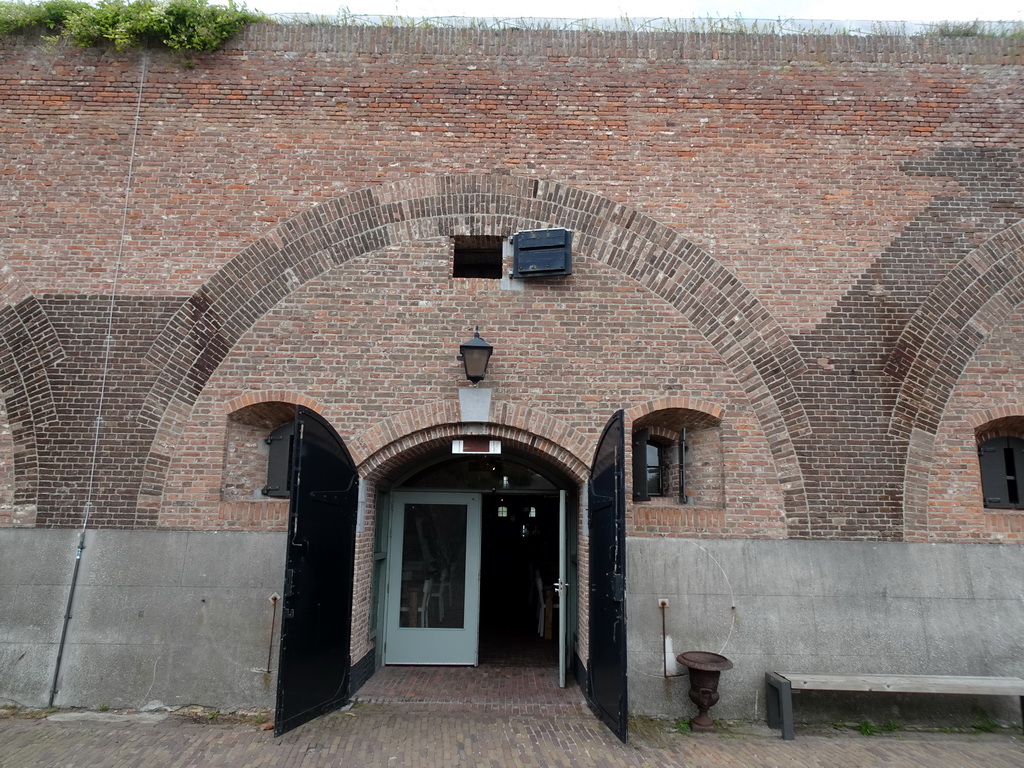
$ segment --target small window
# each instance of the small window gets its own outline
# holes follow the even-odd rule
[[[471,278],[500,279],[502,275],[502,262],[503,238],[499,236],[454,236],[453,278]]]
[[[685,430],[681,431],[676,442],[672,442],[663,436],[653,437],[650,427],[634,430],[633,437],[633,497],[635,501],[646,501],[652,498],[668,496],[674,493],[678,494],[681,503],[686,503],[684,470]],[[677,470],[678,476],[674,474],[673,469]]]
[[[1021,475],[1024,471],[1024,440],[1013,437],[999,437],[982,442],[978,449],[985,507],[1013,509],[1024,508],[1022,501],[1024,494],[1024,479]]]
[[[662,454],[663,447],[656,443],[648,441],[646,445],[646,481],[648,497],[663,496],[665,487],[664,476],[664,462]]]
[[[704,507],[725,507],[721,418],[711,413],[687,408],[664,408],[646,414],[635,422],[632,433],[632,476],[633,499],[639,502],[661,497],[661,504],[674,503]]]
[[[247,501],[288,496],[287,487],[290,434],[283,439],[267,439],[280,436],[283,430],[290,430],[295,414],[295,403],[267,400],[244,406],[229,413],[225,427],[224,460],[222,475],[221,497],[222,501]]]

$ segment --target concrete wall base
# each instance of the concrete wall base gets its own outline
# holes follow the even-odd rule
[[[673,655],[690,650],[706,650],[726,654],[736,666],[721,676],[721,699],[711,716],[722,719],[765,719],[764,671],[986,675],[1024,676],[1024,548],[996,545],[630,538],[626,544],[630,712],[673,719],[697,714],[688,697],[686,670],[669,663],[669,673],[684,676],[665,680],[660,598],[669,599],[665,622]],[[1012,697],[804,693],[794,699],[798,721],[932,722],[939,725],[971,724],[991,718],[1019,726],[1018,702]]]
[[[725,653],[736,665],[721,677],[721,701],[712,714],[721,719],[764,719],[763,675],[768,670],[1024,676],[1024,548],[988,545],[629,538],[627,548],[629,691],[631,713],[674,719],[694,714],[684,669],[675,668],[674,655],[689,649]],[[285,534],[271,533],[89,530],[55,699],[58,706],[139,708],[196,704],[224,709],[274,706],[280,607],[275,622],[270,597],[283,586]],[[74,530],[0,529],[0,604],[5,608],[0,630],[0,701],[41,708],[48,700],[78,535]],[[1015,725],[1020,722],[1015,699],[804,693],[795,701],[797,720],[970,724],[992,718]],[[673,662],[665,679],[660,600],[670,601],[665,616]]]
[[[87,533],[55,701],[56,706],[140,708],[197,704],[230,711],[243,706],[274,707],[280,603],[272,638],[273,606],[269,598],[283,586],[285,533],[258,533],[94,530]],[[78,537],[74,530],[0,529],[0,601],[5,613],[0,629],[0,701],[41,708],[48,702]]]

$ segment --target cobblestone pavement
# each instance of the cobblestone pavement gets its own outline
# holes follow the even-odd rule
[[[797,741],[785,742],[761,724],[728,725],[724,733],[687,735],[672,732],[666,722],[639,719],[631,722],[631,743],[623,745],[588,713],[565,707],[552,712],[516,712],[509,709],[421,703],[358,703],[350,711],[333,713],[305,725],[277,739],[251,722],[225,723],[200,717],[119,715],[107,713],[69,713],[46,719],[0,718],[0,768],[153,768],[218,767],[317,768],[321,766],[379,766],[383,768],[453,768],[465,766],[490,768],[664,766],[688,767],[865,766],[948,768],[983,766],[987,768],[1020,768],[1024,763],[1024,747],[1019,733],[957,734],[906,732],[866,737],[848,730],[798,728]]]

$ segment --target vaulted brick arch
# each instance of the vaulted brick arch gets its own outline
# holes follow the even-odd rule
[[[967,255],[931,293],[902,332],[887,363],[886,372],[902,382],[890,422],[889,433],[896,437],[909,438],[916,429],[934,435],[941,421],[945,406],[964,367],[981,345],[1006,317],[1024,302],[1024,222],[1018,222]]]
[[[434,457],[440,449],[450,449],[452,439],[464,436],[464,428],[459,424],[441,424],[400,438],[366,460],[360,468],[370,482],[376,482],[393,475],[400,469],[415,463],[418,458]],[[507,425],[487,424],[483,431],[488,438],[500,440],[506,450],[511,448],[555,467],[578,482],[583,484],[589,476],[589,466],[557,444],[546,438]]]
[[[961,375],[980,347],[1011,313],[1024,305],[1024,222],[1018,222],[967,255],[932,292],[903,331],[887,363],[886,372],[902,382],[889,424],[889,434],[908,441],[905,481],[905,514],[910,528],[915,520],[923,519],[928,497],[928,480],[937,434],[948,402]]]
[[[449,446],[452,439],[465,435],[457,402],[439,401],[392,417],[353,437],[348,446],[364,477],[375,479],[381,478],[423,453],[433,452],[440,445]],[[588,478],[591,446],[583,435],[564,422],[540,410],[510,403],[493,403],[489,422],[480,426],[486,436],[508,442],[523,452],[554,464],[580,483]]]
[[[151,349],[146,362],[160,372],[143,408],[142,419],[156,434],[146,473],[149,483],[142,493],[159,494],[161,469],[167,465],[166,448],[179,433],[206,382],[237,340],[279,301],[306,282],[361,255],[410,239],[475,231],[503,232],[532,227],[563,226],[575,231],[575,249],[622,272],[674,306],[719,353],[748,396],[768,439],[781,484],[786,490],[787,515],[798,527],[807,512],[802,474],[792,440],[809,434],[810,427],[791,381],[806,368],[786,332],[732,272],[680,234],[632,208],[596,194],[554,182],[497,174],[455,174],[412,179],[348,193],[300,214],[253,243],[213,275],[184,303]]]
[[[48,367],[64,358],[64,353],[56,333],[40,303],[5,260],[0,257],[0,389],[11,430],[12,455],[2,458],[13,466],[14,481],[12,502],[16,508],[36,504],[39,478],[40,436],[57,423],[57,414],[49,379]]]

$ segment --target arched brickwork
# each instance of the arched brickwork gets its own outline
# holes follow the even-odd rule
[[[224,454],[220,486],[222,518],[226,502],[240,502],[246,508],[258,508],[265,499],[253,503],[253,492],[265,487],[268,481],[269,446],[266,440],[275,429],[293,421],[297,404],[319,413],[323,410],[313,398],[281,389],[258,392],[248,392],[233,398],[224,404],[227,418],[221,423],[224,428]]]
[[[157,433],[147,465],[145,494],[159,494],[168,451],[208,379],[242,334],[284,297],[309,280],[353,258],[408,239],[484,231],[509,232],[528,227],[565,226],[575,231],[575,249],[624,273],[673,305],[715,348],[747,394],[768,439],[780,481],[787,492],[786,505],[791,521],[807,515],[804,485],[792,439],[809,434],[808,423],[791,382],[805,367],[787,334],[731,271],[676,232],[635,210],[598,195],[553,182],[503,175],[460,174],[419,178],[352,192],[304,212],[253,243],[210,278],[181,308],[152,347],[146,362],[161,372],[146,401],[141,418]]]
[[[5,393],[4,403],[11,432],[12,454],[6,458],[13,467],[13,485],[12,502],[15,507],[28,507],[36,504],[39,475],[39,438],[57,421],[56,410],[48,375],[48,367],[65,356],[58,337],[41,305],[6,262],[0,258],[0,392]]]
[[[414,459],[417,455],[433,452],[437,447],[465,434],[457,404],[446,400],[395,416],[354,437],[348,445],[362,476],[375,481],[386,476],[396,468]],[[491,420],[482,426],[489,437],[507,441],[527,454],[536,456],[548,463],[554,463],[580,483],[589,477],[589,457],[586,452],[591,449],[583,437],[563,422],[538,410],[506,403],[494,403],[491,410]]]
[[[963,371],[988,337],[1013,311],[1024,304],[1024,222],[1018,222],[967,255],[932,292],[903,331],[887,363],[886,372],[902,382],[889,425],[889,435],[908,441],[904,494],[907,535],[912,536],[926,518],[929,473],[935,448],[935,440],[946,406]]]
[[[723,405],[685,396],[673,396],[650,401],[627,409],[625,413],[628,424],[635,423],[647,415],[658,411],[671,410],[681,410],[696,411],[707,415],[715,421],[720,421],[724,417],[725,409]]]
[[[961,371],[993,329],[1024,301],[1024,222],[1019,222],[973,251],[937,286],[904,329],[887,363],[886,372],[902,382],[890,423],[890,435],[907,439],[917,429],[933,435],[939,427],[945,405]]]
[[[431,403],[427,406],[394,416],[353,437],[348,446],[361,474],[365,476],[380,474],[380,465],[389,463],[391,459],[430,439],[459,437],[465,434],[458,403],[447,400]],[[567,472],[582,481],[588,477],[591,446],[581,434],[564,422],[540,411],[507,402],[495,402],[490,410],[490,419],[484,426],[489,436],[496,438],[507,435],[528,454],[533,454],[553,460]]]
[[[1024,405],[1017,403],[1013,403],[994,408],[968,414],[968,421],[975,430],[978,442],[982,442],[990,437],[1020,433],[1024,434]]]
[[[230,414],[247,407],[258,405],[262,403],[278,401],[306,407],[319,413],[323,412],[323,406],[315,400],[303,394],[284,390],[271,390],[267,391],[250,391],[224,402],[224,413]]]
[[[436,455],[438,448],[450,448],[451,440],[464,435],[464,428],[459,424],[444,424],[407,435],[388,445],[365,461],[359,468],[369,482],[376,483],[390,476],[400,468],[416,462],[417,458]],[[546,464],[553,465],[578,482],[585,483],[589,476],[589,466],[561,446],[549,440],[513,427],[488,423],[485,428],[485,435],[490,438],[500,440],[508,447],[515,448],[527,455],[536,457]]]

